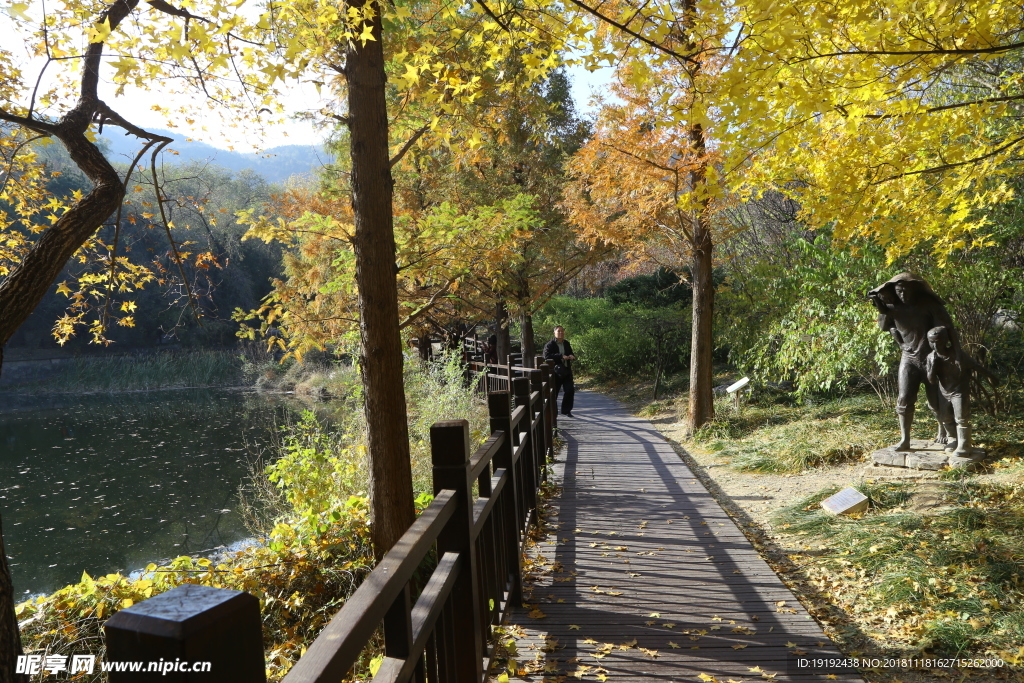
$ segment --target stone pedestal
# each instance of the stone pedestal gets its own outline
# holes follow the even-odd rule
[[[910,450],[904,451],[897,451],[891,446],[874,451],[871,455],[872,462],[878,465],[893,467],[902,467],[920,470],[938,470],[946,468],[957,468],[974,466],[983,460],[987,454],[984,449],[973,448],[970,457],[955,456],[952,451],[946,451],[943,444],[936,444],[930,440],[912,440]]]

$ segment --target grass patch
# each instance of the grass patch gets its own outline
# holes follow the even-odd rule
[[[885,630],[893,645],[917,652],[930,652],[944,656],[973,655],[998,655],[1010,663],[1024,663],[1020,646],[1024,628],[1021,607],[1024,602],[1024,486],[962,481],[942,484],[943,505],[935,514],[923,515],[906,508],[913,485],[887,483],[860,488],[872,500],[869,511],[857,517],[833,516],[821,510],[817,503],[836,489],[823,490],[778,513],[774,521],[783,533],[807,536],[818,551],[806,556],[804,568],[818,587],[826,591],[869,631]]]
[[[55,393],[104,393],[189,387],[235,386],[242,383],[242,361],[237,352],[225,350],[161,352],[148,354],[99,357],[77,356],[63,361],[56,376],[17,385],[18,392]]]
[[[892,428],[874,397],[862,395],[813,405],[788,405],[768,399],[741,406],[738,410],[727,396],[716,400],[716,418],[696,432],[693,442],[728,457],[736,468],[742,471],[768,473],[789,473],[861,459],[864,454],[882,446],[890,440]]]

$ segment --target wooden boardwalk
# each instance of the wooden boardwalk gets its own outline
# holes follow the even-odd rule
[[[539,546],[524,591],[532,608],[514,610],[510,623],[516,640],[520,665],[527,671],[512,680],[529,681],[589,680],[626,681],[742,681],[864,681],[849,670],[797,670],[796,658],[839,657],[839,652],[719,505],[649,422],[630,416],[618,402],[601,394],[578,392],[574,418],[560,418],[559,429],[568,446],[556,462],[554,481],[563,487],[550,520],[553,530]]]

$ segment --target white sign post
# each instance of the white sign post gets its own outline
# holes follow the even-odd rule
[[[740,394],[742,389],[750,383],[750,377],[744,377],[726,388],[726,392],[734,396],[734,403],[738,413],[740,409]]]

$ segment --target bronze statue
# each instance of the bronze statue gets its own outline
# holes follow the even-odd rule
[[[946,450],[954,450],[954,454],[961,457],[969,457],[972,453],[970,417],[970,399],[969,392],[971,380],[974,372],[979,372],[986,375],[991,379],[993,386],[998,386],[999,380],[996,376],[961,349],[958,356],[951,341],[949,331],[946,327],[941,326],[930,329],[927,336],[932,352],[927,356],[926,369],[928,382],[936,385],[942,397],[949,405],[946,418],[953,417],[955,421],[956,435],[955,441],[947,443]],[[952,434],[954,424],[947,421],[945,425],[947,433]]]
[[[901,439],[893,448],[898,451],[910,451],[911,435],[915,406],[920,386],[924,382],[928,404],[938,421],[937,443],[949,444],[956,438],[947,426],[952,427],[951,408],[936,384],[928,381],[927,362],[930,351],[928,332],[940,326],[947,330],[948,350],[957,359],[961,354],[959,339],[943,301],[936,295],[924,279],[911,273],[901,273],[882,285],[868,292],[868,298],[879,311],[878,323],[881,329],[890,332],[902,351],[898,374],[898,396],[896,410],[899,420]]]

